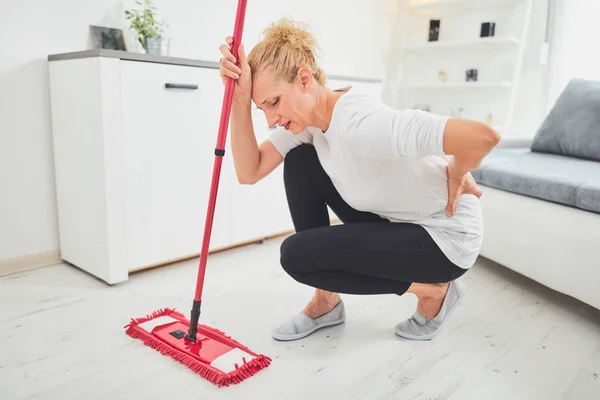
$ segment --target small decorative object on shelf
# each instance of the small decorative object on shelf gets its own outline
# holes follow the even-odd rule
[[[439,39],[440,24],[441,20],[430,20],[429,29],[429,34],[428,41],[431,42],[438,41]]]
[[[466,80],[467,82],[472,81],[474,82],[478,80],[478,70],[476,69],[469,69],[467,70],[466,71]]]
[[[440,81],[445,82],[447,81],[447,73],[444,71],[440,70],[438,73],[438,78],[439,76]]]
[[[489,125],[492,125],[493,120],[491,112],[485,119],[484,122]]]
[[[115,50],[126,51],[126,45],[124,40],[123,31],[120,29],[90,25],[90,28],[93,44],[95,48],[108,49]]]
[[[125,10],[126,17],[130,22],[130,28],[134,29],[137,33],[137,38],[140,43],[148,54],[154,55],[165,56],[169,56],[169,39],[163,37],[163,29],[167,26],[164,21],[159,22],[157,18],[157,11],[151,0],[144,0],[144,4],[139,0],[134,2],[143,9],[139,10]]]
[[[485,22],[481,24],[480,38],[481,37],[493,37],[495,33],[495,22]]]

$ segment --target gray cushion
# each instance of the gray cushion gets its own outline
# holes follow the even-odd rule
[[[580,79],[572,79],[558,98],[552,109],[538,130],[531,147],[532,152],[548,153],[600,161],[600,81],[591,81]]]
[[[474,177],[479,184],[586,210],[600,213],[600,162],[590,161],[556,155],[537,153],[532,152],[528,149],[509,149],[497,148],[484,159],[480,168],[472,173]]]

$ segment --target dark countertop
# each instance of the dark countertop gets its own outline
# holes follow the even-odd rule
[[[114,50],[102,49],[89,50],[51,55],[48,56],[48,61],[57,61],[84,58],[101,57],[116,58],[124,60],[159,63],[215,69],[219,69],[219,62],[166,56],[156,56],[143,53],[138,53]],[[357,77],[338,75],[327,75],[327,79],[374,83],[382,83],[381,79]]]

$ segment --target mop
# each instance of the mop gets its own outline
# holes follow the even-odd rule
[[[183,363],[199,375],[220,387],[239,383],[271,364],[271,359],[265,355],[257,354],[219,330],[202,324],[198,324],[209,244],[222,162],[234,88],[234,79],[228,78],[226,82],[221,114],[209,200],[195,293],[190,321],[185,316],[174,309],[167,308],[160,310],[141,318],[134,318],[125,326],[128,336],[140,339],[148,346]],[[233,36],[232,55],[238,59],[238,46],[241,41],[247,0],[239,0],[238,4]]]

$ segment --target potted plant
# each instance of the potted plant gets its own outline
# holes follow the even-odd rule
[[[163,37],[164,29],[167,25],[164,21],[158,21],[156,8],[151,0],[144,0],[143,3],[139,0],[134,1],[141,9],[125,10],[126,19],[130,21],[130,28],[136,31],[139,42],[148,54],[168,56],[169,51],[169,39]]]

